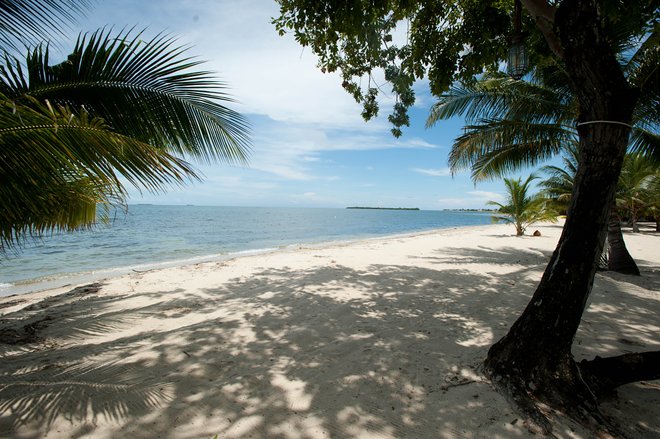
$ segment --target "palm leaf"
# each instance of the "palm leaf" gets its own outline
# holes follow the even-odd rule
[[[125,190],[120,176],[131,184],[153,191],[163,190],[173,184],[180,185],[190,178],[198,178],[188,163],[150,145],[111,131],[100,119],[87,117],[86,112],[77,117],[68,108],[42,104],[35,99],[26,99],[31,105],[16,105],[0,94],[0,158],[0,177],[4,183],[0,189],[0,198],[3,204],[0,214],[0,248],[10,247],[24,236],[62,229],[70,230],[95,224],[97,204],[110,205],[124,202]]]
[[[27,236],[91,226],[97,220],[96,207],[124,202],[126,191],[123,182],[154,192],[198,178],[187,157],[208,161],[245,162],[249,148],[247,121],[223,104],[232,101],[226,93],[226,86],[206,72],[188,71],[200,63],[185,56],[186,47],[175,46],[172,38],[160,35],[146,42],[128,31],[111,38],[110,31],[100,30],[89,36],[80,36],[69,60],[54,66],[50,66],[48,46],[39,46],[29,52],[25,64],[6,54],[4,66],[0,66],[0,177],[5,183],[0,191],[3,207],[0,213],[0,249],[11,247]]]
[[[3,0],[0,4],[0,46],[5,49],[19,50],[23,47],[33,45],[52,38],[57,35],[64,36],[68,24],[74,22],[76,18],[81,15],[91,2],[87,0]]]
[[[456,139],[449,154],[449,165],[453,172],[463,169],[472,168],[472,178],[475,182],[498,177],[505,173],[515,171],[527,166],[532,166],[555,155],[573,141],[575,134],[571,127],[552,124],[533,124],[525,121],[515,120],[486,120],[477,125],[470,125],[465,127],[465,133]]]
[[[221,103],[233,101],[226,93],[226,85],[216,80],[207,72],[190,72],[189,69],[201,63],[184,56],[186,48],[174,45],[175,41],[170,37],[159,35],[148,41],[143,41],[140,33],[132,37],[130,30],[111,37],[110,31],[100,30],[90,35],[81,35],[66,62],[50,67],[48,47],[39,46],[30,52],[27,61],[27,79],[19,70],[20,62],[7,63],[2,78],[15,99],[28,94],[42,100],[65,103],[74,108],[84,107],[95,116],[101,117],[114,131],[164,149],[175,154],[208,162],[222,160],[245,164],[249,147],[247,122],[242,116]]]
[[[530,122],[541,123],[563,121],[567,114],[572,113],[573,109],[566,107],[573,104],[568,101],[563,91],[550,89],[539,84],[522,81],[516,81],[500,75],[491,75],[472,84],[453,86],[448,93],[442,96],[432,108],[425,126],[429,127],[442,120],[457,116],[464,116],[468,124],[473,124],[483,119],[523,119]]]
[[[655,163],[660,163],[660,135],[645,129],[633,128],[630,139],[629,152],[638,153],[643,155],[649,159],[655,161]]]

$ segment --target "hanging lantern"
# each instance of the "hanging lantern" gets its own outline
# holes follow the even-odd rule
[[[515,42],[511,40],[507,60],[507,73],[513,78],[517,80],[522,78],[527,71],[529,63],[527,51],[524,41],[522,40]]]
[[[525,36],[521,30],[521,7],[520,0],[515,0],[514,13],[514,32],[509,38],[509,48],[507,60],[507,73],[512,77],[517,80],[523,77],[528,68],[529,63],[527,51],[524,41]]]

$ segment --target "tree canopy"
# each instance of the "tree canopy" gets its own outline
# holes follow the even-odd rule
[[[382,78],[387,81],[397,100],[389,117],[394,135],[400,136],[402,127],[409,124],[407,110],[416,102],[413,86],[417,80],[427,80],[432,93],[439,97],[458,81],[469,85],[482,73],[498,71],[505,59],[513,27],[512,15],[514,2],[510,0],[432,0],[428,1],[390,0],[365,1],[361,0],[333,0],[320,2],[312,0],[277,0],[281,14],[274,21],[279,34],[290,32],[301,45],[310,48],[319,58],[319,68],[324,72],[340,71],[342,78],[342,87],[364,106],[363,117],[369,119],[378,114],[379,106],[377,98],[380,91],[389,92],[378,81]],[[621,2],[607,0],[600,2],[603,31],[617,53],[642,45],[657,45],[657,37],[648,38],[650,32],[657,23],[657,3],[652,0]],[[557,36],[548,27],[560,3],[531,0],[523,2],[528,9],[533,8],[540,19],[535,20],[530,13],[522,15],[522,29],[530,54],[530,65],[537,67],[556,64],[562,49]],[[658,111],[657,107],[649,107],[647,111]]]

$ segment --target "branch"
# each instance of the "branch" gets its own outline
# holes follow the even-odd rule
[[[544,0],[521,0],[521,2],[525,8],[535,21],[537,28],[540,30],[553,53],[555,53],[559,58],[563,59],[563,48],[559,38],[554,29],[555,19],[556,7],[551,6]]]
[[[619,386],[633,382],[645,380],[653,380],[660,379],[660,351],[649,351],[651,352],[631,353],[613,357],[602,358],[597,356],[594,360],[582,360],[579,364],[580,370],[586,375],[585,378],[592,389],[600,393],[607,393]]]

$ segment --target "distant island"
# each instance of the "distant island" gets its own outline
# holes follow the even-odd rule
[[[349,206],[351,207],[346,207],[346,209],[358,209],[379,210],[403,210],[414,211],[418,211],[421,209],[417,208],[404,208],[398,207],[400,208],[384,207],[371,207],[353,206]]]

